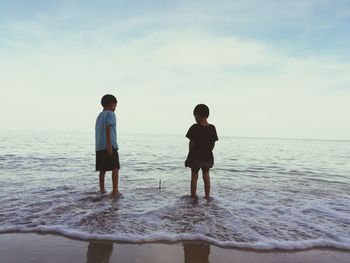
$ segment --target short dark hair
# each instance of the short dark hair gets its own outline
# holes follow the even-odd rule
[[[209,109],[207,105],[203,104],[199,104],[194,108],[193,115],[198,115],[202,117],[208,118],[209,116]]]
[[[101,105],[104,107],[108,106],[111,103],[117,103],[117,101],[116,97],[110,94],[107,94],[103,96],[101,100]]]

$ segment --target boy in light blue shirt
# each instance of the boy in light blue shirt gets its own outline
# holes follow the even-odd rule
[[[117,99],[113,95],[107,94],[102,97],[101,102],[103,107],[103,111],[99,114],[96,120],[95,131],[96,155],[96,171],[100,171],[99,178],[100,193],[106,193],[105,186],[105,175],[106,171],[112,171],[112,180],[113,186],[112,197],[117,198],[122,194],[119,191],[118,185],[120,164],[119,160],[117,139],[116,124],[116,117],[114,112],[116,108],[117,104]]]

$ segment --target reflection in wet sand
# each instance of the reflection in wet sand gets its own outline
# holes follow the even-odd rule
[[[183,244],[184,254],[184,262],[187,263],[209,263],[210,246],[209,244],[193,243],[185,243]]]
[[[88,246],[87,257],[87,263],[108,263],[112,254],[113,248],[113,243],[92,242],[91,242],[90,242]]]

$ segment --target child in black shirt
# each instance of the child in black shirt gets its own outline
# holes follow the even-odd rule
[[[215,143],[218,139],[216,130],[214,125],[208,123],[207,119],[209,116],[209,108],[203,104],[199,104],[194,108],[193,114],[197,123],[192,125],[185,136],[190,139],[189,148],[189,152],[187,158],[185,162],[185,166],[191,168],[191,197],[197,200],[196,190],[197,186],[198,174],[199,170],[202,169],[204,185],[205,187],[205,198],[209,201],[210,191],[210,184],[209,169],[213,167],[214,159],[212,151],[214,147]]]

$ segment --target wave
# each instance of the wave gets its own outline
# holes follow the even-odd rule
[[[281,250],[291,251],[298,250],[304,250],[314,248],[328,248],[346,250],[350,250],[350,238],[345,238],[339,239],[339,241],[335,241],[324,239],[320,239],[296,241],[290,241],[268,240],[257,242],[220,241],[201,234],[196,234],[184,233],[178,234],[162,233],[143,235],[119,234],[100,234],[88,233],[72,229],[57,225],[58,226],[48,226],[26,227],[18,226],[4,227],[0,228],[0,234],[13,233],[31,233],[56,234],[75,239],[87,241],[96,240],[129,243],[146,243],[167,242],[176,243],[174,242],[193,241],[201,241],[224,248],[248,249],[260,251]]]

